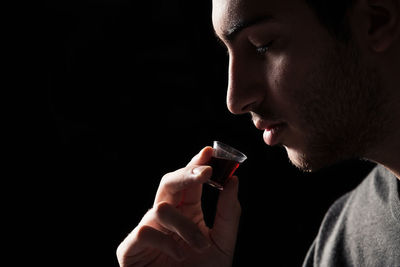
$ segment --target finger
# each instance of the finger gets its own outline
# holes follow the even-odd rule
[[[195,156],[194,156],[188,164],[187,166],[194,165],[204,165],[208,163],[213,153],[213,148],[209,146],[208,146],[204,148]]]
[[[208,162],[212,155],[213,151],[212,147],[205,147],[192,159],[186,167],[167,174],[162,178],[155,199],[155,204],[165,201],[175,205],[180,205],[184,203],[194,203],[200,201],[202,189],[201,185],[205,182],[210,179],[212,170],[211,167],[200,166]],[[190,188],[190,192],[183,192],[183,190],[187,189]]]
[[[139,261],[141,257],[140,253],[149,248],[156,249],[166,254],[174,259],[178,261],[182,261],[185,257],[184,249],[180,247],[177,241],[173,239],[173,237],[162,232],[156,229],[146,225],[141,225],[134,229],[127,237],[119,246],[117,250],[117,258],[120,263],[128,261]],[[130,262],[131,265],[134,262]]]
[[[202,251],[210,246],[208,239],[204,236],[197,225],[191,220],[187,218],[179,212],[176,208],[165,202],[162,202],[153,208],[153,220],[157,221],[161,225],[168,230],[177,234],[190,246],[198,251]],[[198,218],[194,218],[195,222],[196,220],[200,221],[202,219],[202,215],[199,213]]]
[[[217,205],[217,209],[213,227],[211,235],[213,240],[217,245],[222,250],[229,255],[233,255],[240,218],[241,212],[241,207],[238,198],[238,187],[239,181],[237,176],[233,176],[228,179],[223,191],[221,191],[219,197]]]
[[[169,173],[164,176],[161,181],[160,186],[171,194],[174,194],[195,184],[201,184],[208,180],[211,176],[212,168],[208,166],[189,165],[191,166],[180,169],[174,172]]]
[[[203,166],[191,165],[184,168],[178,170],[174,172],[166,174],[162,179],[156,195],[155,201],[155,205],[161,202],[165,201],[170,203],[174,205],[182,204],[183,200],[186,203],[195,203],[199,201],[201,197],[201,185],[205,182],[210,179],[212,172],[212,168],[208,166]],[[191,189],[185,196],[182,195],[184,190]]]

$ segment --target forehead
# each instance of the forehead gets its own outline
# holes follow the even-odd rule
[[[214,28],[217,34],[221,34],[245,21],[249,21],[259,17],[271,17],[275,18],[285,14],[294,15],[299,11],[299,3],[304,1],[294,0],[213,0],[213,6],[212,17]]]

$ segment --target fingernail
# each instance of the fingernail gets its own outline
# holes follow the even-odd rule
[[[206,166],[199,166],[201,167],[197,167],[192,170],[192,173],[196,176],[202,175],[200,174],[208,167]]]

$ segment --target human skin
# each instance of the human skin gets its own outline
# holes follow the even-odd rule
[[[238,179],[235,175],[229,179],[219,197],[213,228],[209,229],[204,222],[201,203],[202,184],[210,178],[212,172],[211,167],[205,165],[211,158],[213,149],[207,146],[195,156],[186,167],[167,174],[161,180],[155,199],[153,207],[144,216],[141,221],[119,246],[117,250],[117,255],[120,266],[227,266],[231,266],[234,250],[241,209],[237,196],[238,192]]]
[[[344,159],[359,157],[366,157],[384,146],[382,140],[396,136],[399,127],[393,115],[398,113],[398,108],[391,104],[393,97],[398,99],[398,94],[393,94],[394,90],[385,88],[383,75],[378,71],[383,69],[377,63],[377,53],[370,47],[357,23],[359,14],[353,13],[354,22],[352,30],[357,33],[348,43],[340,42],[318,23],[314,13],[301,1],[294,0],[280,1],[237,1],[213,0],[213,23],[217,35],[226,45],[230,56],[227,101],[229,110],[235,114],[251,113],[256,127],[264,131],[264,140],[267,144],[284,146],[292,163],[303,170],[315,170]],[[247,27],[240,26],[253,21],[257,22]]]
[[[399,1],[383,0],[358,0],[348,17],[353,39],[346,43],[336,40],[318,20],[314,13],[303,1],[289,0],[213,0],[213,12],[212,16],[215,32],[227,47],[230,56],[227,98],[228,109],[235,114],[250,113],[256,127],[264,131],[263,137],[267,144],[284,146],[292,163],[303,170],[315,170],[340,160],[352,157],[363,157],[382,164],[400,178],[400,92]],[[117,249],[117,256],[121,267],[142,266],[231,266],[241,209],[237,198],[238,178],[233,176],[220,195],[215,223],[212,229],[205,226],[201,209],[201,185],[211,177],[212,169],[206,165],[211,156],[212,148],[206,147],[184,168],[168,174],[161,180],[153,206]]]

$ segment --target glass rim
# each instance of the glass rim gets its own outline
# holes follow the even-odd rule
[[[240,163],[244,162],[247,158],[247,157],[245,154],[229,145],[226,144],[220,141],[215,141],[217,140],[213,141],[213,148],[217,150],[219,149],[223,150],[226,154],[224,155],[228,155],[232,157],[225,157],[228,159],[232,159],[237,161]]]

